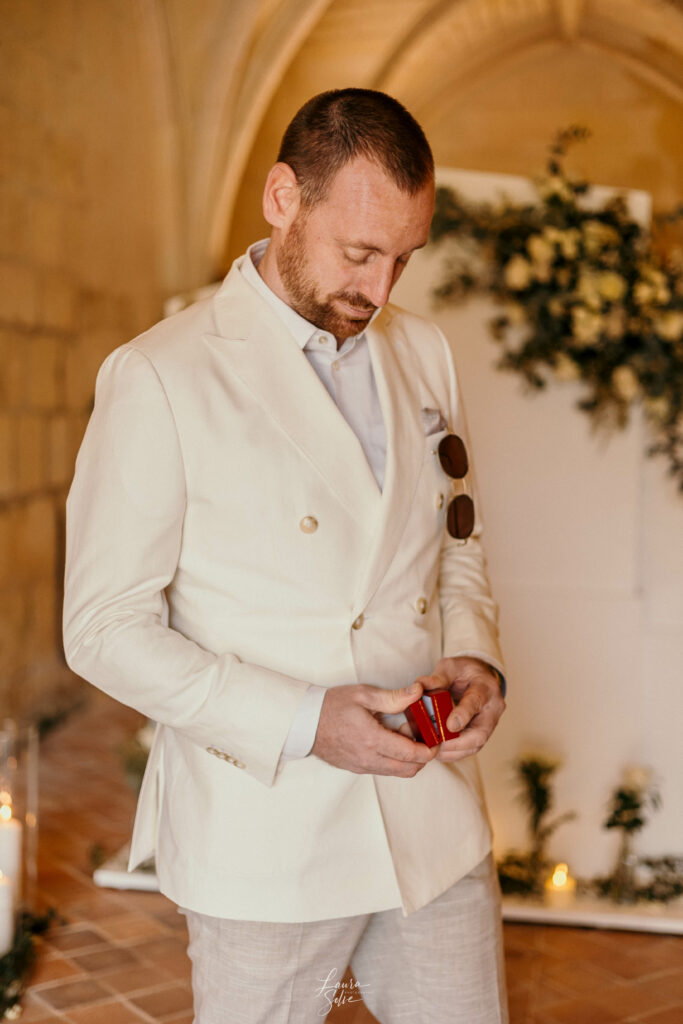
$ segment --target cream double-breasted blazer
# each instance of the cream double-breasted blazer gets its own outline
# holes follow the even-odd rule
[[[132,865],[155,851],[161,890],[180,905],[209,915],[288,922],[352,915],[402,905],[407,913],[428,902],[478,863],[490,847],[490,833],[474,758],[452,767],[432,762],[412,780],[352,774],[311,756],[279,765],[280,753],[306,686],[363,682],[395,689],[432,670],[439,656],[476,652],[501,668],[496,621],[477,530],[465,545],[451,540],[443,527],[450,486],[434,452],[442,433],[425,437],[421,409],[437,409],[456,432],[466,432],[449,345],[435,326],[390,305],[366,330],[389,446],[384,487],[380,492],[359,443],[294,340],[241,274],[238,260],[218,292],[113,352],[99,371],[94,411],[83,442],[68,502],[65,643],[68,663],[80,676],[159,722],[141,793],[132,845]]]

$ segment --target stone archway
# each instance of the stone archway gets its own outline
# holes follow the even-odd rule
[[[389,3],[385,0],[336,0],[306,7],[307,32],[297,32],[300,43],[295,54],[279,61],[280,77],[272,73],[261,90],[243,90],[239,120],[234,118],[219,200],[212,207],[208,261],[222,271],[258,226],[259,195],[262,181],[286,121],[303,101],[318,90],[353,84],[385,89],[399,97],[423,121],[435,123],[456,94],[478,82],[494,80],[511,61],[559,47],[593,55],[596,62],[620,67],[677,106],[683,99],[683,14],[674,0],[519,0],[515,3],[501,3],[496,0],[415,0]],[[257,54],[245,71],[244,81],[258,79]],[[286,42],[287,56],[295,49],[292,23]]]

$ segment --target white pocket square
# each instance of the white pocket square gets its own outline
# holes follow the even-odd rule
[[[428,436],[447,429],[448,424],[440,410],[431,408],[421,408],[421,416],[424,434]]]

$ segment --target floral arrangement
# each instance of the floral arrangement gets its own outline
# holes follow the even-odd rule
[[[652,774],[648,768],[641,766],[634,766],[626,769],[621,783],[613,792],[610,800],[608,816],[603,825],[607,829],[617,828],[628,834],[641,830],[646,823],[646,813],[648,808],[657,809],[661,803],[659,793],[652,780]]]
[[[451,242],[443,280],[434,293],[438,300],[455,302],[476,291],[490,294],[503,310],[490,323],[493,335],[504,349],[498,366],[519,372],[533,388],[544,388],[551,379],[580,381],[585,393],[577,405],[601,424],[626,425],[633,403],[640,401],[653,436],[648,453],[666,456],[670,470],[683,491],[683,256],[679,250],[662,251],[648,231],[630,217],[624,197],[616,196],[596,208],[587,182],[572,180],[564,171],[563,160],[570,146],[590,136],[586,127],[572,126],[558,134],[550,149],[546,175],[536,182],[538,202],[520,206],[503,197],[498,204],[468,202],[451,189],[439,187],[431,240]],[[658,224],[673,222],[683,216],[683,206],[656,219]]]
[[[642,766],[633,766],[625,771],[622,781],[612,793],[604,828],[619,830],[621,834],[619,848],[615,867],[611,875],[604,879],[597,879],[595,884],[598,892],[622,903],[634,902],[640,898],[667,899],[675,894],[675,884],[670,896],[665,893],[666,887],[658,886],[658,881],[661,871],[676,873],[675,864],[666,865],[667,858],[649,861],[648,866],[653,875],[645,889],[654,884],[652,892],[640,892],[637,877],[637,871],[640,861],[633,851],[633,836],[645,826],[648,809],[656,810],[660,804],[660,797],[649,769]]]
[[[540,896],[549,864],[546,852],[547,844],[558,827],[576,816],[574,812],[567,812],[549,821],[548,816],[553,804],[552,779],[561,762],[544,755],[534,754],[520,757],[513,766],[519,789],[519,800],[525,807],[529,816],[528,825],[531,845],[529,850],[523,853],[510,851],[497,866],[501,888],[504,893],[519,893]]]

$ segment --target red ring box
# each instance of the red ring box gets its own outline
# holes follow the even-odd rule
[[[427,691],[421,698],[406,708],[404,713],[416,741],[423,742],[432,747],[453,738],[459,736],[459,732],[451,732],[446,725],[447,718],[454,706],[453,700],[449,689]]]

